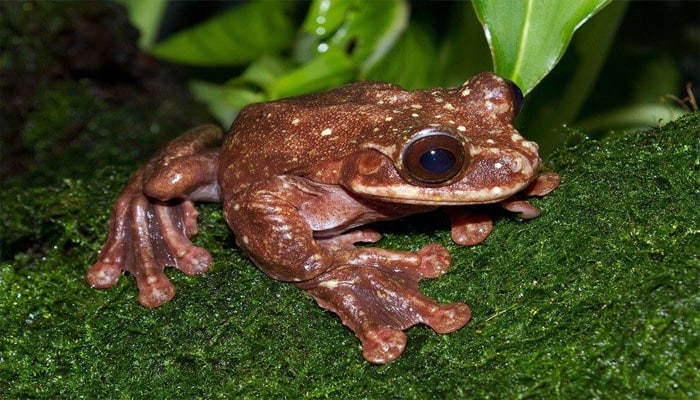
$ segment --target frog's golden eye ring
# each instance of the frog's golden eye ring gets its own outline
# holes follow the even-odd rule
[[[504,79],[508,84],[510,88],[512,94],[513,100],[513,116],[517,116],[522,107],[524,97],[522,92],[520,88],[512,81],[504,78]]]
[[[416,134],[404,148],[402,155],[402,161],[404,169],[411,179],[424,184],[441,184],[447,182],[461,171],[467,160],[464,144],[455,136],[449,133],[430,129],[426,129]]]

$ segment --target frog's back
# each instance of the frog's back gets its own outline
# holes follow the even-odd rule
[[[359,82],[321,93],[307,95],[266,103],[253,104],[244,108],[232,125],[222,148],[219,182],[227,190],[237,192],[268,177],[300,171],[327,161],[341,158],[355,151],[361,143],[369,139],[378,131],[376,127],[386,123],[388,108],[392,108],[383,101],[388,96],[396,99],[410,94],[395,85],[373,82]]]

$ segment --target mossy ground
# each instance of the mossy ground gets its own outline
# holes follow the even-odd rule
[[[45,187],[5,186],[1,196],[2,261],[0,272],[0,398],[430,398],[697,398],[700,394],[700,246],[697,209],[700,180],[700,114],[695,113],[659,129],[617,135],[598,142],[584,140],[549,157],[550,167],[562,174],[562,184],[553,194],[533,202],[544,211],[540,218],[525,222],[500,213],[493,234],[481,245],[465,249],[451,244],[446,219],[439,213],[379,225],[387,234],[380,246],[412,250],[428,242],[447,244],[455,263],[444,277],[422,283],[424,291],[442,302],[463,301],[471,305],[475,319],[455,334],[439,335],[422,326],[408,330],[409,346],[403,356],[387,366],[373,366],[362,360],[359,342],[336,316],[317,307],[312,299],[293,287],[267,278],[239,253],[216,205],[202,205],[200,231],[194,241],[210,250],[216,260],[207,276],[191,278],[174,271],[169,273],[180,292],[172,302],[151,311],[137,304],[134,278],[125,275],[113,289],[102,291],[90,289],[83,278],[105,236],[110,206],[130,172],[127,168],[106,168],[90,179],[70,179]]]

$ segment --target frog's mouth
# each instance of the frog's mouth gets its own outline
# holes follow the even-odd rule
[[[391,203],[396,203],[418,205],[463,205],[496,203],[510,198],[528,186],[530,180],[514,186],[495,186],[478,190],[470,189],[459,189],[459,183],[446,187],[435,188],[423,187],[407,184],[399,184],[385,185],[380,187],[370,186],[355,182],[351,185],[350,190],[354,193]]]
[[[535,179],[539,166],[539,157],[512,150],[493,150],[487,151],[476,151],[467,165],[443,183],[420,182],[402,170],[387,156],[377,151],[369,150],[363,152],[344,164],[341,179],[342,185],[355,194],[391,203],[422,205],[462,205],[496,203],[508,199],[524,189]]]

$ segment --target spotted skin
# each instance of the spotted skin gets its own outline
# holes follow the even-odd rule
[[[194,246],[188,239],[197,232],[195,201],[222,201],[225,219],[233,231],[238,245],[263,272],[275,279],[288,282],[311,294],[320,306],[337,314],[362,342],[364,359],[381,365],[400,357],[406,345],[404,330],[418,323],[425,324],[442,334],[460,329],[472,317],[468,306],[462,303],[440,304],[420,292],[418,282],[424,278],[436,278],[447,272],[452,259],[443,245],[430,244],[417,251],[394,251],[354,244],[379,242],[381,235],[363,226],[371,222],[398,218],[448,205],[454,242],[471,246],[485,240],[492,228],[491,218],[469,206],[496,203],[526,219],[540,215],[525,197],[546,195],[560,183],[558,174],[539,174],[538,145],[523,138],[511,124],[518,110],[519,95],[510,82],[490,73],[481,73],[457,88],[408,91],[386,83],[359,82],[321,93],[246,106],[225,136],[214,126],[199,127],[174,140],[134,175],[115,204],[107,240],[86,278],[94,288],[112,287],[124,270],[134,275],[139,289],[139,300],[145,307],[157,307],[173,298],[176,290],[162,271],[168,265],[194,275],[207,271],[212,260],[207,250]],[[412,143],[427,136],[427,145],[413,147]],[[447,164],[449,175],[433,170]]]

